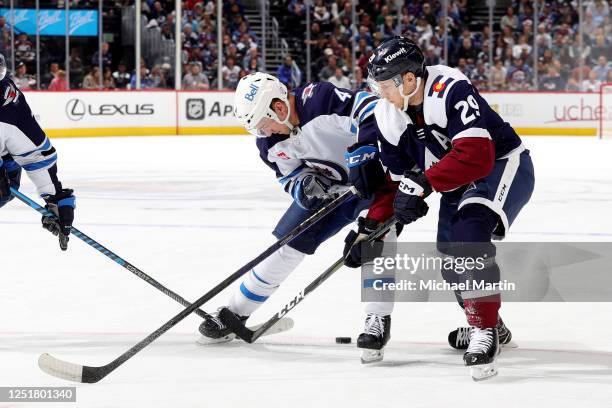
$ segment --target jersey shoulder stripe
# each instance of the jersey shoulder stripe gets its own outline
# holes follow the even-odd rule
[[[360,91],[355,94],[353,106],[351,114],[351,133],[356,134],[359,128],[360,124],[374,113],[374,110],[379,100],[376,96],[364,91]]]

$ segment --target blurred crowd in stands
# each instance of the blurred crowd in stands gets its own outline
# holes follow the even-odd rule
[[[487,21],[475,21],[471,4],[466,0],[449,0],[446,20],[448,31],[446,45],[444,38],[444,13],[440,1],[407,0],[398,2],[386,1],[360,1],[356,8],[358,25],[353,25],[351,1],[346,0],[316,0],[311,10],[312,78],[359,90],[366,86],[365,80],[367,63],[373,49],[386,39],[395,35],[410,37],[422,47],[428,65],[444,63],[459,69],[482,90],[539,91],[578,91],[597,92],[602,82],[612,82],[611,54],[612,26],[610,19],[610,2],[606,0],[583,0],[583,22],[580,28],[578,1],[548,0],[539,3],[529,0],[514,0],[500,20],[496,18],[492,34]],[[285,2],[294,28],[300,28],[299,22],[305,19],[306,8],[304,0],[289,0]],[[356,45],[356,66],[352,66],[352,40]],[[296,30],[292,36],[301,36]],[[445,44],[448,54],[445,59]]]
[[[315,0],[311,9],[310,42],[305,44],[306,0],[271,0],[280,10],[281,34],[298,42],[302,50],[285,56],[279,67],[266,67],[292,88],[305,83],[308,70],[312,81],[329,81],[342,88],[365,90],[368,59],[373,49],[388,37],[399,35],[410,37],[422,47],[428,65],[444,63],[459,68],[480,90],[598,91],[601,83],[612,82],[610,0],[582,0],[582,23],[580,27],[578,0],[547,0],[537,3],[530,0],[513,0],[503,16],[496,18],[492,33],[487,22],[475,16],[469,0],[449,0],[446,21],[448,35],[445,45],[443,2],[436,0],[372,1],[358,0],[355,9],[357,25],[352,23],[353,12],[350,0]],[[63,90],[69,88],[98,89],[101,82],[104,89],[135,88],[135,70],[128,53],[114,59],[113,52],[122,53],[121,47],[104,42],[102,48],[102,69],[100,73],[98,52],[87,52],[81,47],[71,48],[68,76],[62,54],[41,66],[40,89]],[[181,85],[184,90],[217,89],[217,12],[215,0],[183,0],[183,17],[181,22],[182,70]],[[222,88],[233,89],[242,76],[262,69],[261,41],[249,25],[241,0],[224,0],[222,32]],[[15,55],[14,79],[22,89],[37,88],[34,37],[16,33],[12,44],[9,24],[0,15],[0,53]],[[163,38],[174,41],[175,29],[174,0],[142,0],[142,10],[148,26],[158,27]],[[140,68],[142,88],[174,88],[174,70],[169,62],[148,65],[142,58]],[[111,6],[105,9],[104,18],[117,17],[133,0],[109,0]],[[306,67],[303,50],[307,44],[311,47],[311,65]],[[81,5],[96,7],[97,1],[71,0]],[[352,44],[356,45],[354,67]],[[63,0],[52,4],[63,8]],[[6,1],[0,0],[0,7],[6,7]]]

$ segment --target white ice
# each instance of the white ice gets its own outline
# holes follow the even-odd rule
[[[599,303],[504,304],[502,313],[520,348],[504,351],[499,360],[499,376],[484,383],[473,383],[460,356],[445,343],[448,331],[466,322],[457,305],[449,303],[399,304],[393,316],[392,336],[382,364],[362,367],[355,345],[335,345],[335,336],[352,336],[354,341],[363,323],[358,271],[344,268],[290,313],[297,325],[290,332],[264,338],[251,346],[240,342],[203,347],[196,344],[199,317],[188,318],[98,384],[77,384],[77,407],[439,407],[454,406],[529,407],[609,407],[612,396],[612,305]],[[290,201],[259,157],[251,137],[222,137],[63,139],[53,141],[60,155],[60,176],[66,186],[75,189],[78,200],[75,226],[186,298],[193,301],[274,241],[270,232]],[[67,252],[60,252],[56,240],[40,227],[38,214],[15,199],[0,211],[0,253],[0,386],[58,386],[73,385],[40,372],[35,361],[43,351],[69,361],[91,365],[104,365],[178,313],[182,307],[74,237]],[[513,227],[509,239],[516,241],[612,241],[612,142],[586,138],[524,138],[536,166],[536,193]],[[268,318],[341,254],[344,231],[309,257],[252,319],[254,323]],[[435,233],[437,203],[432,196],[430,215],[411,226],[405,236],[411,240],[433,240]],[[225,303],[232,287],[204,306],[208,312]],[[32,185],[26,180],[22,191],[34,197]]]

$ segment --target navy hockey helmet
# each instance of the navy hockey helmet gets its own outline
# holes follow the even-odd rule
[[[382,91],[386,88],[390,80],[393,86],[397,88],[404,101],[404,110],[408,109],[408,101],[418,90],[425,74],[425,59],[423,53],[417,44],[407,38],[399,36],[395,36],[385,41],[375,49],[369,60],[368,69],[368,83],[373,92],[382,97]],[[403,76],[409,72],[413,73],[416,78],[416,87],[410,94],[406,95],[403,92]]]
[[[399,36],[395,36],[381,43],[374,51],[369,60],[368,69],[369,74],[375,81],[384,81],[392,78],[398,75],[403,75],[409,71],[418,77],[422,77],[425,71],[424,56],[417,44],[407,38]]]

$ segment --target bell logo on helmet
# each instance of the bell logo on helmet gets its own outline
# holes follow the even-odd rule
[[[407,53],[405,48],[401,48],[401,49],[392,54],[387,57],[384,58],[385,62],[388,63],[390,62],[399,56],[399,55]]]
[[[252,102],[254,99],[259,89],[259,87],[253,84],[251,84],[249,88],[249,90],[245,95],[245,99],[246,99]]]

